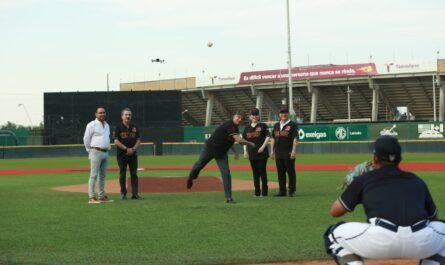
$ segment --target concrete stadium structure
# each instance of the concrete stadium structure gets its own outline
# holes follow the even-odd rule
[[[348,119],[348,85],[350,90],[350,104],[351,120],[357,120],[382,121],[393,120],[395,107],[406,106],[410,114],[414,116],[416,120],[433,120],[434,116],[433,107],[433,85],[436,89],[437,120],[443,121],[444,117],[444,107],[445,87],[443,82],[444,74],[437,78],[437,72],[426,72],[422,73],[400,74],[387,74],[365,77],[343,78],[300,81],[293,81],[294,108],[297,116],[305,122],[314,123]],[[237,110],[242,110],[246,111],[253,107],[260,108],[263,120],[276,120],[276,115],[283,102],[287,97],[287,81],[247,85],[229,85],[200,87],[193,89],[182,90],[183,124],[197,126],[217,124],[230,117],[230,113]],[[433,78],[437,84],[433,84]]]
[[[405,107],[407,115],[403,119],[417,120],[444,121],[445,99],[445,60],[438,60],[436,69],[426,71],[400,72],[380,74],[376,72],[374,63],[357,65],[366,70],[360,75],[336,75],[318,76],[314,78],[301,76],[296,79],[293,71],[293,98],[292,103],[298,119],[305,123],[320,123],[340,121],[344,122],[353,121],[388,121],[401,118],[397,115],[397,107]],[[281,75],[281,70],[273,70],[280,71],[279,78],[271,81],[257,80],[249,81],[253,74],[248,78],[244,77],[242,72],[239,83],[201,86],[192,88],[188,87],[181,90],[182,96],[183,126],[206,126],[218,124],[230,117],[231,113],[235,111],[247,111],[254,107],[260,108],[263,121],[276,121],[278,112],[281,106],[289,104],[287,75]],[[319,68],[326,69],[339,67],[335,65],[305,67],[305,69]],[[349,67],[354,65],[344,65]]]

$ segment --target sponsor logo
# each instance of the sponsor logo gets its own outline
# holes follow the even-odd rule
[[[380,131],[380,135],[382,136],[386,135],[393,136],[398,136],[398,132],[396,131],[395,130],[395,129],[397,126],[395,123],[392,127],[388,128],[384,128]]]
[[[347,130],[343,127],[338,127],[335,132],[335,135],[338,140],[344,140],[346,138],[347,134]]]
[[[433,139],[444,138],[443,132],[443,124],[419,124],[418,126],[418,130],[419,138],[422,139]]]
[[[307,138],[313,138],[318,140],[322,138],[327,138],[327,133],[325,132],[316,132],[318,131],[310,132],[306,132],[302,129],[301,128],[298,132],[299,138],[301,140]]]
[[[305,138],[305,133],[303,129],[300,129],[298,132],[299,139],[301,140]]]

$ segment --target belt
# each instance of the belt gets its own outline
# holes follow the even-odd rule
[[[393,232],[397,232],[399,226],[396,225],[388,222],[380,218],[377,218],[375,222],[375,226],[376,225],[391,231]],[[416,232],[424,228],[428,225],[428,220],[423,220],[411,226],[408,226],[411,228],[412,232]]]
[[[108,149],[102,149],[98,147],[91,147],[91,149],[92,149],[103,152],[108,152]]]

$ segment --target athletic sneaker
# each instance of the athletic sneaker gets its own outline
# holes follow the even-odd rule
[[[104,196],[98,199],[100,200],[98,201],[103,202],[111,202],[115,201],[110,199],[106,196]]]
[[[100,203],[100,201],[94,197],[93,197],[89,199],[88,203],[91,204],[96,204]]]

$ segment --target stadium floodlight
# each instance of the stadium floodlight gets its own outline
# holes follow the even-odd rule
[[[19,105],[18,103],[18,107],[23,107],[26,115],[30,123],[31,127],[34,127],[33,123],[27,110],[26,106],[24,104],[20,103]]]

